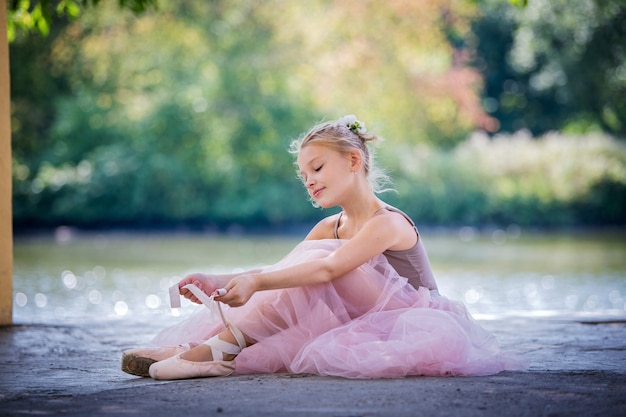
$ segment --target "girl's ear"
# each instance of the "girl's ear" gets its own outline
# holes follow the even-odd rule
[[[350,152],[350,167],[352,172],[355,172],[359,170],[362,165],[362,158],[361,154],[358,150],[354,150]]]

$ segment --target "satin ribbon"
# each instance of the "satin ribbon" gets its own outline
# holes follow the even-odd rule
[[[188,289],[211,313],[212,318],[219,314],[223,323],[232,333],[241,349],[246,347],[245,339],[243,334],[225,315],[221,307],[221,303],[215,300],[213,295],[209,296],[193,284],[188,284],[182,287]],[[181,308],[180,294],[178,284],[175,284],[169,288],[170,304],[171,308]]]

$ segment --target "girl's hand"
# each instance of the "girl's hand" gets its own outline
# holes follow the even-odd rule
[[[250,274],[243,274],[245,275],[240,275],[234,278],[224,287],[228,292],[223,296],[215,297],[215,299],[232,307],[238,307],[244,305],[258,289],[257,279],[256,275]]]
[[[201,304],[201,301],[195,297],[188,289],[182,288],[186,285],[193,284],[209,296],[216,290],[221,287],[219,276],[215,275],[210,275],[199,273],[194,273],[187,276],[180,281],[179,280],[178,286],[180,294],[194,303]]]

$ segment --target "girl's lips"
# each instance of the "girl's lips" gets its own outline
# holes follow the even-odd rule
[[[312,197],[317,197],[324,189],[325,188],[319,188],[321,189],[314,190],[312,194],[314,196]]]

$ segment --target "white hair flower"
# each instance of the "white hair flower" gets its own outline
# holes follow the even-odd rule
[[[364,123],[358,120],[355,115],[347,115],[338,119],[338,123],[347,127],[355,133],[360,134],[366,134],[367,130]]]

